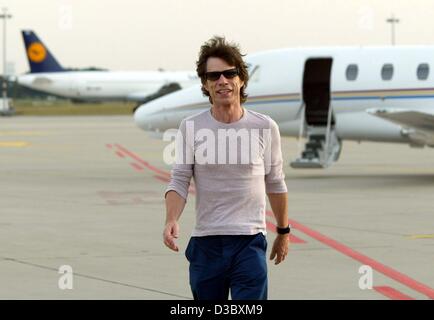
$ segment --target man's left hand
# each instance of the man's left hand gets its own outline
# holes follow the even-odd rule
[[[273,260],[275,257],[275,265],[276,265],[283,261],[286,257],[288,253],[290,243],[289,236],[288,234],[280,235],[278,234],[274,241],[270,256],[270,260]]]

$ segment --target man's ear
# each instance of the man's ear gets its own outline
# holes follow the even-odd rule
[[[208,94],[209,96],[209,91],[207,87],[204,85],[202,85],[202,91],[206,91]]]

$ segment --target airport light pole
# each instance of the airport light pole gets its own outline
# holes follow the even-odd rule
[[[395,18],[393,13],[392,16],[392,17],[386,20],[386,22],[391,24],[391,36],[392,46],[396,45],[395,44],[395,24],[399,23],[400,20]]]
[[[2,114],[9,114],[10,110],[7,95],[7,85],[6,64],[6,31],[7,19],[12,18],[12,15],[8,13],[8,9],[4,6],[2,9],[2,14],[0,14],[0,18],[3,19],[3,70],[2,89],[3,105],[1,109],[0,107],[0,110]]]

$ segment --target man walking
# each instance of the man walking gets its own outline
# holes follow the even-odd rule
[[[227,42],[224,38],[214,37],[202,46],[197,63],[197,72],[202,84],[202,92],[209,97],[211,108],[183,120],[180,127],[177,147],[180,155],[173,167],[170,182],[166,190],[166,222],[163,236],[165,245],[175,251],[179,250],[175,240],[179,235],[178,221],[186,203],[190,181],[193,176],[196,189],[196,224],[185,253],[190,265],[190,285],[195,300],[227,300],[230,292],[232,299],[267,299],[266,228],[266,194],[269,200],[276,220],[277,234],[269,257],[278,264],[284,260],[288,252],[289,244],[288,205],[287,190],[284,180],[279,130],[277,124],[270,117],[242,108],[247,96],[245,92],[249,77],[247,67],[243,60],[238,46]]]

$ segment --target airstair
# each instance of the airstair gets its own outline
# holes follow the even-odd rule
[[[342,146],[341,142],[336,133],[335,127],[332,123],[332,108],[329,108],[327,116],[327,122],[326,126],[320,124],[320,120],[317,125],[311,118],[308,125],[305,119],[305,113],[306,109],[303,105],[302,109],[300,122],[299,141],[302,141],[303,132],[306,136],[306,142],[299,158],[289,164],[293,168],[326,168],[338,160]],[[313,116],[322,117],[321,113]]]

